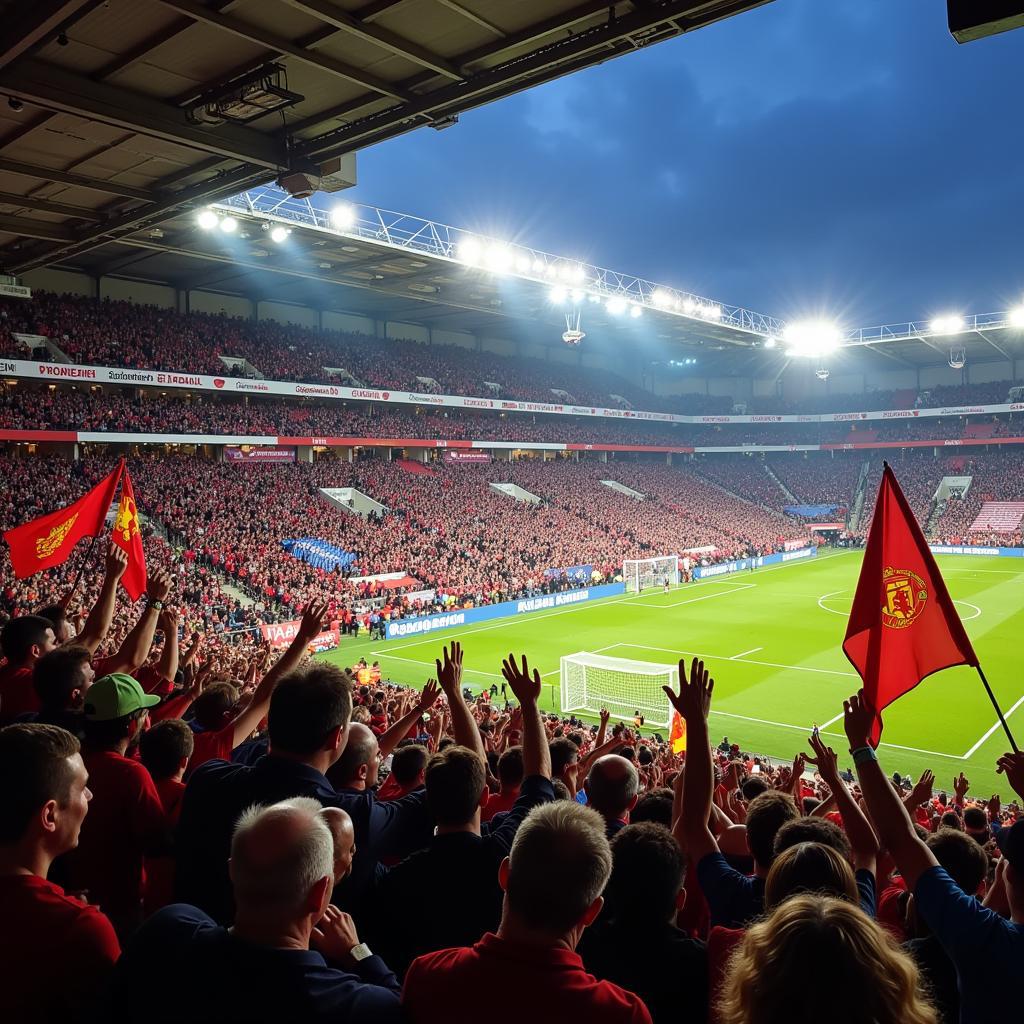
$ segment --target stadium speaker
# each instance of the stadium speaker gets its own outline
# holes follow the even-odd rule
[[[949,29],[956,40],[962,44],[1024,26],[1024,0],[947,0]]]

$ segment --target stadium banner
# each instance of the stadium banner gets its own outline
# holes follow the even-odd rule
[[[546,578],[566,577],[570,582],[576,583],[585,584],[592,579],[594,567],[592,565],[580,565],[561,568],[550,568],[545,570],[544,574]]]
[[[99,384],[202,390],[227,393],[272,395],[443,407],[624,419],[643,422],[682,423],[715,425],[734,424],[825,423],[926,418],[930,417],[987,415],[1024,411],[1024,402],[962,406],[802,415],[781,415],[765,414],[688,416],[640,410],[451,395],[442,395],[313,383],[227,377],[196,373],[94,366],[81,364],[49,363],[20,359],[0,359],[0,374],[15,378],[43,380],[53,383],[82,381]]]
[[[799,505],[785,505],[783,511],[788,514],[802,518],[820,518],[834,515],[839,506],[835,504],[798,504]]]
[[[291,643],[298,633],[302,620],[292,620],[284,622],[271,624],[261,624],[260,630],[263,637],[271,647],[277,650],[285,650]],[[317,653],[334,649],[340,646],[340,630],[338,621],[332,621],[329,629],[320,633],[310,641],[309,649]]]
[[[962,545],[951,545],[929,544],[932,554],[1024,558],[1024,548],[1012,547]]]
[[[803,559],[817,556],[817,546],[811,546],[794,551],[784,552],[752,558],[745,558],[708,566],[696,566],[693,570],[693,579],[706,579],[751,569]]]
[[[492,619],[533,613],[544,610],[561,608],[597,600],[606,597],[622,595],[625,591],[624,583],[614,583],[550,594],[487,606],[452,610],[448,612],[393,621],[385,624],[385,639],[392,639],[427,634]]]
[[[845,523],[841,522],[814,522],[806,524],[809,531],[841,531],[846,529]]]
[[[252,445],[244,446],[226,446],[223,453],[225,462],[237,464],[280,463],[294,463],[296,459],[296,448],[286,448],[274,446]]]
[[[456,463],[483,463],[492,461],[492,456],[490,452],[478,450],[456,450],[444,450],[442,456],[443,462]]]

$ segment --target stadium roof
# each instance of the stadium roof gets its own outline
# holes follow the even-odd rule
[[[120,237],[289,173],[334,187],[355,176],[351,153],[422,126],[449,127],[463,111],[762,5],[771,0],[415,0],[0,0],[0,94],[9,100],[0,110],[0,262],[11,274],[73,260]]]

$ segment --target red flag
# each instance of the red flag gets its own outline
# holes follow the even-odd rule
[[[676,754],[686,750],[686,726],[684,721],[678,711],[673,711],[669,739],[670,748],[672,753]]]
[[[146,565],[134,493],[129,474],[125,468],[122,482],[120,503],[118,507],[113,529],[112,540],[125,551],[128,557],[128,566],[121,579],[122,586],[133,601],[138,600],[145,589],[147,581]]]
[[[65,562],[80,539],[88,536],[95,537],[103,532],[106,515],[113,501],[124,465],[123,459],[109,475],[74,503],[14,528],[4,533],[4,538],[9,546],[12,566],[17,577],[23,578]]]
[[[862,677],[867,701],[876,714],[870,742],[876,747],[882,730],[881,711],[920,683],[928,675],[956,665],[978,666],[978,661],[923,534],[889,465],[885,466],[843,648],[844,652]]]

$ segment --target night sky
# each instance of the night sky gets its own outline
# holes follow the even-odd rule
[[[464,115],[458,125],[439,133],[427,127],[359,154],[359,186],[345,195],[351,200],[425,216],[790,319],[825,313],[849,326],[870,326],[953,311],[982,313],[1005,309],[1024,301],[1024,29],[959,47],[948,33],[944,0],[779,0],[765,7]]]

